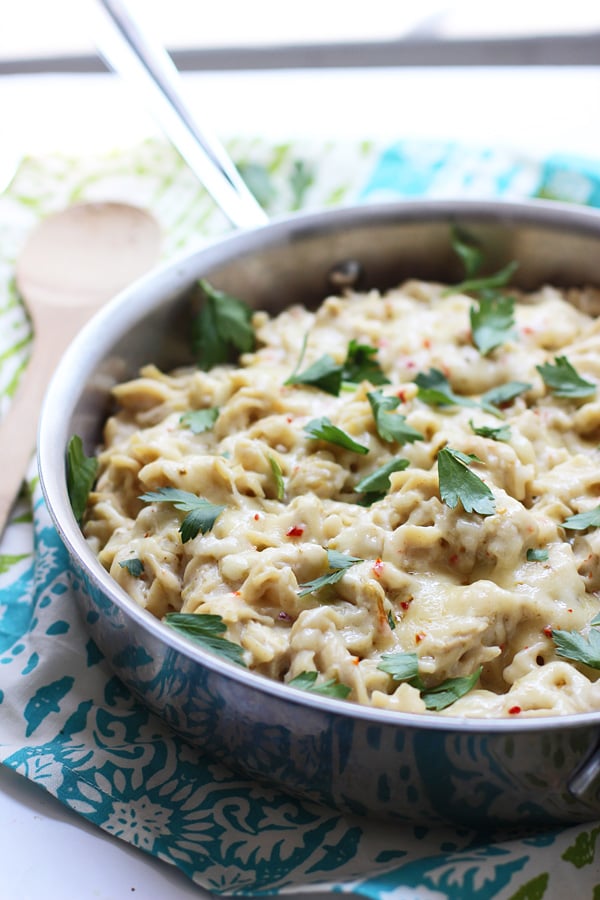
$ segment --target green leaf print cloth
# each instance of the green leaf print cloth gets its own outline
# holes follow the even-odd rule
[[[73,574],[42,500],[33,459],[28,479],[0,545],[0,759],[7,766],[48,790],[68,807],[107,832],[179,868],[196,883],[217,894],[256,896],[312,889],[356,893],[379,900],[462,900],[600,897],[600,823],[528,833],[483,834],[460,828],[393,827],[341,814],[241,778],[186,744],[137,702],[118,681],[85,630],[71,594]],[[237,140],[228,147],[252,189],[271,216],[291,210],[395,198],[429,197],[518,198],[537,196],[600,207],[600,164],[584,159],[556,158],[538,161],[480,147],[402,142],[394,145],[310,142],[270,147],[259,140]],[[42,217],[75,201],[104,199],[128,201],[150,208],[163,227],[165,259],[226,231],[230,226],[168,144],[154,140],[95,158],[73,159],[57,156],[25,159],[0,204],[0,414],[7,409],[27,359],[32,333],[13,281],[15,255],[28,232]]]

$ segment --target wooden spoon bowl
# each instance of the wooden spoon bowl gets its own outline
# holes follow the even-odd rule
[[[74,205],[45,219],[34,229],[21,250],[16,265],[16,283],[31,319],[34,333],[31,356],[8,411],[0,422],[0,534],[3,530],[34,449],[40,406],[50,377],[67,345],[90,317],[105,303],[156,263],[161,241],[160,227],[150,213],[138,207],[118,202],[99,202]]]

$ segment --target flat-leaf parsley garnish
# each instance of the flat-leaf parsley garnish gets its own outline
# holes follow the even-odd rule
[[[511,430],[509,425],[502,425],[497,427],[485,426],[476,426],[472,420],[468,421],[474,434],[493,440],[503,442],[509,441],[511,437]]]
[[[346,358],[343,363],[337,363],[331,355],[326,353],[301,372],[298,371],[305,351],[305,343],[303,346],[300,359],[293,374],[285,381],[285,385],[297,385],[301,384],[317,388],[338,397],[344,382],[354,385],[364,380],[368,380],[375,385],[385,384],[389,383],[375,357],[377,353],[377,348],[370,345],[360,344],[353,338],[348,345]]]
[[[500,417],[502,416],[501,407],[508,404],[531,388],[533,384],[517,381],[510,381],[495,387],[489,390],[482,395],[480,399],[480,405],[486,411],[492,414]]]
[[[341,699],[345,699],[351,692],[351,688],[344,684],[339,682],[332,678],[320,683],[317,683],[318,672],[314,671],[304,671],[289,681],[288,685],[313,693],[325,696]]]
[[[227,629],[221,616],[212,614],[200,614],[168,613],[163,620],[167,625],[197,643],[204,648],[216,653],[237,664],[245,667],[243,656],[244,651],[241,646],[223,637]]]
[[[366,394],[372,410],[378,435],[386,442],[409,443],[424,440],[424,436],[406,422],[406,417],[398,413],[393,412],[398,406],[400,402],[399,397],[384,395],[380,389]]]
[[[446,708],[451,705],[457,700],[469,693],[476,684],[480,677],[482,672],[482,667],[479,667],[472,675],[450,678],[435,686],[422,691],[421,696],[428,710],[432,710],[439,711]]]
[[[380,662],[377,667],[379,670],[383,671],[392,676],[394,680],[403,682],[407,681],[411,683],[419,679],[418,655],[413,652],[396,652],[383,654]]]
[[[335,396],[339,395],[342,382],[343,366],[339,364],[328,354],[324,354],[302,372],[294,373],[285,381],[285,385],[305,385],[314,387]]]
[[[130,558],[119,562],[119,567],[126,569],[131,576],[138,579],[144,572],[144,566],[142,561],[138,558]]]
[[[533,561],[537,562],[542,561],[547,561],[549,558],[549,551],[545,548],[529,548],[526,553],[526,557],[527,561]]]
[[[255,344],[255,336],[252,324],[252,309],[244,302],[213,287],[205,280],[201,279],[199,283],[204,295],[204,303],[193,324],[192,335],[192,343],[197,356],[199,366],[204,370],[208,370],[215,366],[232,361],[241,353],[253,351]]]
[[[376,347],[365,344],[360,344],[354,339],[349,342],[346,359],[343,366],[343,381],[353,383],[359,383],[366,380],[375,385],[390,384],[389,380],[385,375],[379,363],[375,358],[378,351]]]
[[[484,357],[511,338],[514,334],[514,313],[515,303],[513,298],[505,296],[485,297],[480,300],[478,307],[472,306],[470,312],[470,320],[473,343]]]
[[[327,550],[328,567],[328,571],[323,575],[303,584],[299,585],[300,589],[298,593],[299,598],[315,592],[328,585],[332,585],[341,580],[347,570],[351,567],[364,561],[360,558],[353,557],[333,550]]]
[[[455,394],[446,376],[436,368],[432,368],[426,373],[419,373],[414,380],[418,387],[417,397],[426,404],[434,406],[443,406],[458,405],[470,407],[478,406],[477,403],[469,398]]]
[[[384,464],[358,482],[354,488],[354,492],[365,493],[365,500],[366,504],[370,504],[384,497],[389,489],[390,485],[390,477],[394,472],[401,471],[407,468],[409,464],[409,460],[401,457],[395,457]]]
[[[310,421],[304,427],[304,432],[311,438],[317,440],[322,440],[340,447],[363,455],[369,453],[369,448],[356,442],[345,432],[336,426],[326,417],[321,417]]]
[[[511,261],[505,266],[496,272],[488,276],[478,277],[470,277],[455,285],[451,286],[444,291],[444,295],[451,295],[460,293],[465,294],[480,294],[490,296],[490,291],[492,296],[498,289],[506,286],[510,281],[519,264],[515,261]]]
[[[595,669],[600,669],[600,631],[595,627],[590,627],[587,636],[577,631],[552,630],[552,638],[557,650],[557,654],[563,658],[582,663]],[[595,619],[590,625],[595,624]]]
[[[565,529],[582,531],[587,529],[600,527],[600,505],[590,510],[570,516],[561,523]]]
[[[177,509],[187,513],[181,524],[179,530],[184,543],[196,537],[199,532],[205,533],[211,530],[217,518],[226,506],[212,504],[206,499],[189,492],[170,487],[165,487],[153,492],[148,492],[140,496],[140,499],[146,502],[161,502],[170,503]]]
[[[66,464],[67,470],[67,489],[70,502],[76,521],[81,522],[85,511],[89,494],[94,484],[98,469],[98,460],[94,457],[87,457],[83,449],[83,443],[80,435],[73,435],[69,441],[67,448]]]
[[[180,424],[188,428],[195,434],[199,434],[210,430],[217,420],[219,413],[219,408],[215,407],[210,407],[196,410],[191,410],[181,415],[180,420]]]
[[[544,382],[555,396],[563,398],[583,398],[596,392],[596,386],[582,378],[565,356],[556,356],[554,365],[550,363],[535,366]]]
[[[484,260],[484,256],[483,251],[476,239],[460,226],[453,225],[451,235],[451,245],[454,251],[459,257],[463,263],[466,277],[471,278],[475,276],[483,264]]]
[[[275,457],[269,455],[268,459],[275,483],[276,489],[276,496],[277,500],[282,501],[285,495],[285,486],[281,466]]]
[[[482,672],[481,666],[472,675],[448,679],[433,687],[426,687],[419,673],[418,658],[416,653],[409,652],[384,653],[377,668],[389,674],[396,681],[406,682],[418,689],[427,709],[438,711],[444,709],[466,694],[475,686]]]
[[[490,489],[469,467],[473,461],[478,461],[476,457],[448,447],[443,447],[438,454],[438,471],[440,495],[443,502],[454,509],[459,501],[467,513],[475,512],[484,515],[492,515],[496,510],[494,495]]]

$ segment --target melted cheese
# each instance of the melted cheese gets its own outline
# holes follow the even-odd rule
[[[545,386],[536,367],[564,354],[586,380],[600,382],[600,322],[580,310],[591,303],[590,292],[564,294],[550,286],[518,300],[514,338],[484,357],[472,345],[469,322],[470,297],[445,294],[441,286],[411,281],[383,296],[376,292],[328,298],[316,312],[294,307],[274,316],[254,314],[258,351],[243,356],[238,366],[164,373],[149,364],[136,379],[114,388],[119,411],[107,422],[98,482],[89,502],[84,533],[104,566],[136,601],[160,618],[173,611],[222,616],[229,639],[242,646],[248,668],[286,682],[307,670],[349,686],[352,701],[395,710],[426,712],[422,689],[395,680],[379,668],[384,653],[417,653],[422,682],[429,687],[482,670],[477,686],[439,714],[485,716],[565,714],[600,708],[600,684],[593,669],[559,658],[549,629],[585,630],[600,607],[600,531],[574,532],[562,528],[565,517],[597,506],[600,492],[600,400],[597,394],[578,400],[556,399]],[[390,382],[382,391],[401,400],[397,410],[424,439],[402,446],[382,440],[376,431],[367,381],[334,397],[312,386],[286,385],[307,337],[303,369],[326,353],[342,363],[351,339],[378,347],[378,360]],[[497,512],[486,517],[447,506],[440,497],[436,458],[445,445],[479,458],[472,468],[493,492]],[[503,421],[477,406],[428,406],[417,397],[416,375],[433,367],[443,371],[455,392],[476,400],[485,392],[508,381],[527,381],[532,387],[503,410]],[[142,503],[139,495],[167,486],[191,492],[225,508],[210,531],[183,543],[179,531],[183,514],[168,503]],[[409,460],[407,469],[393,473],[386,497],[365,507],[354,489],[360,480],[397,455]],[[307,421],[323,415],[369,450],[363,455],[305,435]],[[299,587],[328,571],[327,549],[360,558],[335,585],[301,597]],[[186,411],[210,407],[220,410],[213,428],[196,435],[180,421]],[[511,437],[504,443],[474,434],[472,425],[496,427],[509,424]],[[135,578],[121,563],[133,558],[142,560],[144,575]],[[527,549],[547,548],[547,561],[527,562]],[[272,460],[281,470],[286,494],[280,500]]]

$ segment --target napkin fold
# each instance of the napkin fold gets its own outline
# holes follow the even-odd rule
[[[54,794],[64,804],[114,836],[177,867],[213,893],[254,896],[314,889],[356,893],[379,900],[432,900],[436,898],[519,900],[564,897],[576,886],[577,897],[600,897],[600,823],[522,833],[515,829],[486,834],[467,829],[394,826],[344,815],[241,778],[180,739],[124,689],[89,636],[73,597],[74,573],[44,505],[33,460],[26,484],[0,545],[0,761]],[[400,142],[393,144],[310,141],[272,147],[257,139],[231,140],[229,150],[263,206],[272,215],[295,209],[404,197],[542,197],[600,206],[600,165],[594,161],[557,156],[537,161],[500,150],[444,143]],[[8,407],[27,357],[31,335],[27,316],[14,289],[13,272],[15,256],[29,229],[46,214],[80,200],[123,200],[150,208],[164,228],[163,259],[226,231],[230,226],[171,147],[156,139],[111,154],[76,160],[58,155],[24,160],[0,204],[0,412]]]

